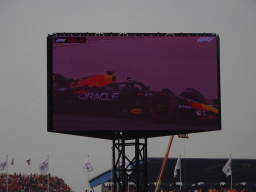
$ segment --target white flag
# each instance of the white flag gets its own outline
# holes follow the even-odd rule
[[[4,159],[4,161],[0,163],[0,171],[4,170],[6,166],[7,159],[7,157],[5,161]]]
[[[90,165],[89,156],[88,157],[85,162],[83,169],[84,170],[87,172],[89,172],[93,171],[93,167]]]
[[[179,157],[176,164],[174,172],[174,177],[178,176],[177,175],[177,169],[181,169],[181,161],[180,157]]]
[[[231,158],[230,158],[223,168],[222,171],[226,174],[227,178],[230,174],[231,176]]]
[[[48,157],[43,163],[39,165],[39,169],[42,174],[46,174],[44,173],[48,172]]]

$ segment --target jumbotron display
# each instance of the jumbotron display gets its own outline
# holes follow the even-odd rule
[[[91,34],[87,33],[81,34],[57,34],[48,35],[47,41],[48,49],[48,131],[54,132],[88,136],[108,139],[112,139],[117,132],[126,138],[145,137],[153,137],[176,134],[221,130],[220,99],[219,42],[219,36],[215,34],[152,34],[148,33],[140,34],[123,34],[105,33]]]

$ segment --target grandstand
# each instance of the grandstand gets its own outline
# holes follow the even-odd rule
[[[8,191],[13,192],[44,192],[48,190],[48,175],[35,174],[31,175],[23,174],[19,173],[19,174],[14,173],[12,176],[12,174],[8,174]],[[65,183],[63,179],[59,178],[56,176],[51,176],[50,174],[49,179],[49,191],[58,192],[72,192],[73,190]],[[7,191],[7,174],[3,172],[0,176],[0,192],[4,192]]]
[[[201,187],[203,191],[208,191],[211,187],[223,192],[225,188],[230,188],[231,184],[231,177],[226,177],[222,170],[228,159],[213,159],[191,158],[187,158],[185,159],[181,159],[181,173],[182,191],[186,191],[198,189],[198,191]],[[232,187],[236,189],[239,192],[244,188],[248,191],[256,191],[256,183],[255,179],[256,173],[256,160],[252,159],[232,159]],[[169,158],[166,165],[162,180],[161,188],[162,188],[168,191],[180,188],[179,184],[180,180],[180,174],[179,169],[176,177],[174,177],[174,171],[177,160],[177,158]],[[156,183],[163,160],[163,158],[148,158],[148,179],[149,191],[154,191]],[[111,191],[111,169],[110,169],[93,178],[89,180],[91,188],[93,188],[99,185],[102,185],[102,191],[107,192]],[[129,188],[129,192],[133,192],[135,189],[134,183],[130,182]],[[136,180],[135,177],[131,179]]]

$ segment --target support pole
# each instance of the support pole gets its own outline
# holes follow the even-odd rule
[[[127,184],[128,185],[127,187],[128,189],[127,188],[128,192],[129,192],[129,182],[130,176],[130,172],[126,172],[128,173]],[[129,159],[129,155],[127,155],[128,161]],[[129,167],[125,167],[128,169],[129,169]],[[129,160],[128,163],[129,165]]]
[[[88,174],[88,192],[90,191],[89,184],[89,171]]]
[[[113,179],[114,175],[113,172],[114,168],[113,161],[114,163],[113,157],[114,159],[113,150],[113,146],[111,147],[112,151],[112,160],[111,165],[112,163],[111,167],[112,165],[111,176],[111,192],[113,192]]]
[[[230,160],[231,166],[230,164],[231,170],[231,191],[233,191],[232,188],[232,171],[233,173],[232,162],[231,155],[230,153],[230,158],[231,162]]]
[[[120,139],[118,139],[118,147],[117,145],[119,153],[118,154],[117,164],[118,170],[117,174],[118,178],[117,191],[118,192],[119,192],[120,188]]]
[[[139,175],[140,177],[139,162],[139,138],[136,138],[135,141],[135,164],[136,180],[136,191],[139,192],[140,190],[139,191],[140,187],[140,179]]]
[[[147,138],[145,138],[145,143],[144,152],[144,156],[143,154],[144,160],[143,164],[144,168],[144,171],[146,171],[146,177],[144,177],[145,179],[145,183],[144,181],[145,186],[144,189],[145,187],[145,192],[148,192],[148,184],[147,169]]]
[[[112,156],[113,160],[112,159],[113,163],[112,161],[113,165],[112,163],[113,168],[112,172],[113,174],[113,186],[112,190],[114,190],[111,192],[115,192],[116,186],[116,173],[115,158],[115,137],[112,142],[113,143],[112,152],[113,158]]]
[[[7,165],[7,192],[8,192],[8,155],[7,157],[6,163]]]
[[[121,191],[124,192],[125,192],[126,175],[125,166],[125,141],[122,137],[121,141],[122,143],[121,142],[122,148],[122,182]]]
[[[189,138],[188,135],[189,134],[181,134],[177,136],[179,137],[177,138],[184,138],[184,162],[183,160],[184,167],[183,165],[184,169],[184,173],[185,173],[185,138],[189,139],[187,138]],[[184,174],[184,179],[183,178],[184,186],[184,192],[186,189],[185,185],[186,177],[185,179],[186,174]]]
[[[180,192],[181,190],[181,185],[182,187],[181,180],[181,165],[180,168]],[[179,155],[180,157],[180,165],[181,163],[181,155]]]
[[[184,139],[184,180],[183,178],[184,182],[184,192],[186,189],[185,183],[186,181],[185,175],[186,177],[185,170],[186,170],[185,165],[185,136]]]
[[[13,176],[14,174],[14,157],[11,164],[13,165]]]
[[[156,192],[158,192],[160,187],[162,178],[164,171],[165,167],[168,157],[169,153],[172,143],[174,136],[173,134],[170,138],[168,146],[166,152],[165,157],[163,161],[161,171],[158,179],[157,184],[155,191]]]
[[[49,155],[47,155],[48,159],[48,192],[49,192],[49,172],[50,174],[49,169]]]

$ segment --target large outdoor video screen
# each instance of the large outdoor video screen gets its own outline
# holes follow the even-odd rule
[[[49,35],[47,39],[48,47],[48,131],[105,138],[108,138],[108,134],[120,131],[131,135],[138,133],[142,136],[152,137],[163,135],[221,130],[220,99],[219,43],[219,37],[215,34],[88,34],[57,34]]]

